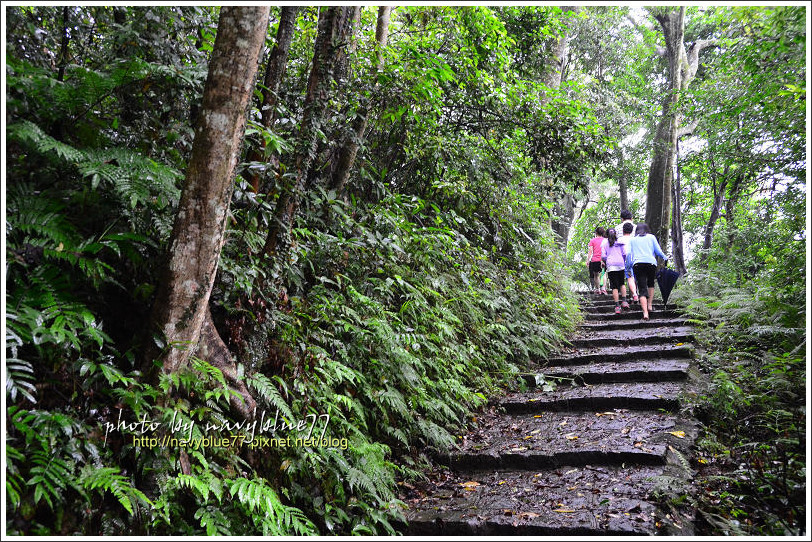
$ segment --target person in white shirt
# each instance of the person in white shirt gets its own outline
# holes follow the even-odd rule
[[[625,278],[628,285],[628,289],[632,296],[633,301],[636,302],[639,300],[632,266],[631,258],[627,257],[625,264]],[[624,222],[623,225],[622,235],[618,237],[617,242],[624,245],[627,256],[629,253],[628,243],[633,236],[632,232],[635,227],[629,222]],[[628,309],[629,305],[627,301],[627,293],[626,284],[623,284],[619,290],[623,299],[621,306],[624,309]]]
[[[627,223],[632,225],[633,228],[631,234],[632,236],[636,235],[636,224],[632,220],[632,215],[630,211],[626,209],[623,209],[620,214],[622,221],[615,229],[619,236],[622,234],[624,225]]]

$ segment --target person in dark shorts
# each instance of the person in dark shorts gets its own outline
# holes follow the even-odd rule
[[[604,239],[604,235],[605,231],[603,227],[597,227],[595,230],[596,237],[592,238],[588,244],[588,264],[591,283],[595,294],[606,293],[605,289],[601,292],[600,275],[604,265],[601,256],[601,246]]]
[[[636,234],[627,243],[628,256],[632,261],[633,271],[637,286],[640,303],[644,313],[643,320],[649,320],[649,314],[653,309],[653,299],[655,278],[657,266],[656,256],[668,260],[661,249],[656,237],[650,233],[647,223],[642,222],[637,225]]]
[[[620,305],[618,292],[624,282],[625,274],[625,267],[626,255],[625,246],[619,242],[615,229],[611,228],[607,231],[607,237],[602,243],[601,252],[603,261],[606,267],[611,290],[615,305],[614,314],[620,314],[622,309]]]

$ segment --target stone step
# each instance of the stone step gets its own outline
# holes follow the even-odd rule
[[[592,299],[579,305],[582,310],[587,310],[592,307],[599,306],[607,306],[610,304],[614,304],[614,299],[611,294],[607,294]],[[626,301],[631,304],[635,303],[631,295],[627,295]],[[655,304],[661,303],[661,299],[659,296],[655,296]],[[618,299],[622,302],[623,298],[622,295],[619,295]]]
[[[614,314],[614,310],[615,306],[614,302],[609,302],[604,305],[586,308],[582,312],[589,314]],[[637,312],[642,313],[642,308],[639,304],[631,303],[628,309],[622,309],[626,312]],[[655,303],[653,310],[654,312],[666,310],[664,306]],[[669,310],[674,310],[674,307],[670,307]]]
[[[537,414],[487,415],[478,419],[477,428],[462,439],[459,450],[449,455],[450,466],[456,470],[468,470],[480,468],[523,468],[528,469],[553,468],[563,465],[579,466],[589,464],[614,465],[645,465],[664,464],[669,439],[679,438],[669,433],[674,431],[679,421],[676,415],[654,411],[634,411],[626,409],[616,409],[601,412],[585,411],[544,412]]]
[[[552,367],[579,365],[590,363],[635,361],[649,359],[691,358],[694,354],[694,346],[689,344],[679,344],[678,340],[671,344],[667,344],[635,346],[628,346],[620,348],[612,346],[606,347],[576,349],[572,348],[563,349],[559,354],[545,361],[540,360],[537,365],[536,370],[542,372]]]
[[[642,310],[633,310],[625,311],[620,314],[613,314],[613,309],[609,311],[601,313],[589,313],[584,316],[584,321],[594,321],[605,320],[609,321],[622,320],[642,320]],[[670,309],[668,310],[657,310],[655,305],[655,310],[649,314],[651,320],[671,319],[683,316],[678,311]]]
[[[677,327],[672,328],[660,326],[640,329],[613,330],[607,331],[593,331],[571,340],[571,345],[576,348],[592,348],[604,346],[631,346],[668,343],[672,344],[689,342],[693,340],[693,328],[689,326]]]
[[[654,504],[645,498],[655,490],[656,481],[667,470],[658,466],[632,467],[583,466],[568,466],[542,471],[516,471],[501,469],[496,472],[449,473],[440,484],[414,489],[404,501],[410,507],[405,514],[408,524],[402,529],[405,535],[460,536],[482,535],[501,536],[603,536],[654,535],[658,533],[657,522],[659,514]]]
[[[688,325],[689,321],[684,318],[673,318],[671,319],[656,319],[647,321],[637,320],[629,320],[625,319],[619,320],[610,319],[598,321],[589,321],[579,324],[578,328],[579,332],[586,332],[608,330],[642,329],[658,327],[679,327]]]
[[[643,360],[627,362],[595,363],[584,365],[576,365],[558,369],[553,367],[542,373],[521,375],[529,387],[534,387],[550,381],[571,380],[580,385],[631,382],[652,382],[683,381],[689,377],[690,361],[686,359],[669,359],[667,360]]]
[[[498,404],[509,414],[518,414],[569,411],[577,410],[592,411],[605,411],[617,409],[677,411],[681,404],[680,396],[683,390],[680,382],[637,382],[635,383],[613,383],[578,386],[572,385],[558,385],[552,390],[541,388],[527,392],[507,394]]]

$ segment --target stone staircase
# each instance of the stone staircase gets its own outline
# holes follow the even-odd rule
[[[686,409],[687,399],[699,392],[699,380],[692,368],[692,329],[678,313],[657,307],[645,323],[638,305],[619,315],[614,315],[612,298],[590,294],[583,298],[584,321],[569,347],[530,374],[523,375],[530,391],[509,394],[477,421],[477,429],[461,438],[460,449],[438,461],[450,468],[435,472],[426,483],[409,487],[402,498],[410,507],[400,531],[408,535],[509,535],[560,536],[693,534],[691,512],[678,509],[670,500],[688,488],[692,472],[688,460],[699,428]]]

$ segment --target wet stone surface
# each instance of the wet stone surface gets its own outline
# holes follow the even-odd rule
[[[595,384],[615,382],[645,382],[653,377],[660,382],[683,380],[687,378],[691,361],[683,359],[679,360],[648,360],[621,362],[598,363],[586,365],[575,365],[563,368],[551,367],[538,375],[528,375],[527,382],[529,386],[535,386],[546,379],[551,380],[559,380],[574,379],[575,384]]]
[[[408,517],[414,534],[571,534],[655,534],[655,506],[641,498],[649,493],[663,470],[657,467],[624,468],[585,465],[580,467],[568,466],[542,471],[445,472],[441,481],[435,485],[413,487],[405,501],[413,508]]]
[[[579,326],[580,332],[588,333],[592,330],[628,330],[632,329],[637,330],[641,330],[653,328],[674,327],[684,326],[688,325],[687,320],[683,318],[674,318],[670,319],[664,319],[644,321],[637,319],[613,320],[588,321],[584,322]]]
[[[542,411],[560,411],[576,409],[595,410],[604,410],[617,408],[636,409],[670,409],[678,406],[682,385],[677,382],[642,382],[640,383],[620,383],[577,386],[558,386],[553,392],[542,389],[527,392],[507,394],[499,404],[511,413]]]
[[[477,452],[487,454],[522,453],[533,450],[552,454],[585,450],[661,453],[662,445],[650,445],[648,441],[652,435],[673,430],[677,422],[675,415],[663,413],[652,414],[623,410],[612,410],[603,412],[548,412],[536,414],[492,416],[479,420],[479,431],[470,434],[462,440],[461,447],[463,453]]]
[[[621,348],[614,346],[608,346],[596,348],[564,348],[559,355],[552,358],[543,364],[539,364],[539,367],[559,366],[600,362],[626,361],[646,359],[680,358],[693,356],[693,347],[681,341],[673,341],[669,339],[667,344],[659,344],[639,346],[628,346]]]
[[[409,507],[406,513],[407,524],[397,526],[407,535],[512,535],[563,536],[693,534],[691,521],[673,520],[670,508],[661,508],[663,488],[689,488],[692,473],[686,462],[701,426],[687,414],[685,399],[698,394],[701,387],[693,367],[692,328],[675,311],[654,310],[650,321],[641,321],[639,304],[620,315],[612,314],[614,303],[603,296],[584,297],[585,320],[569,346],[550,359],[527,368],[521,377],[530,390],[510,393],[492,402],[489,412],[479,414],[474,429],[460,437],[458,449],[435,458],[442,467],[420,483],[402,484],[401,498]]]

